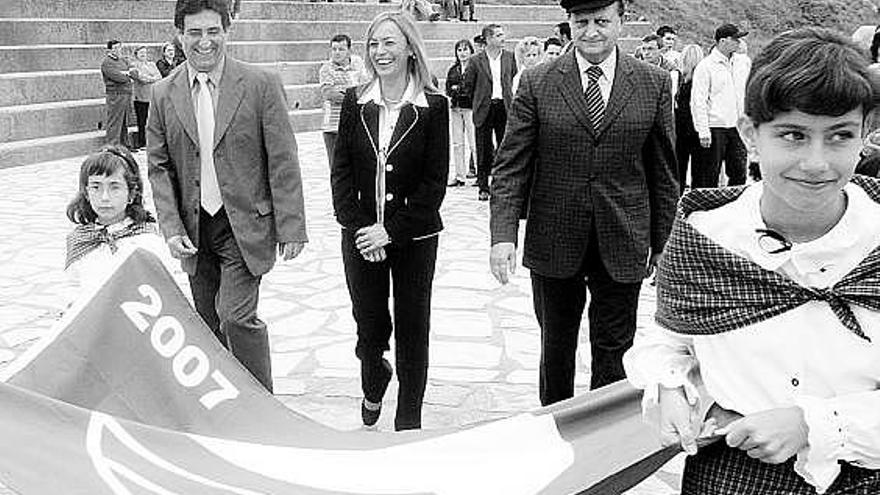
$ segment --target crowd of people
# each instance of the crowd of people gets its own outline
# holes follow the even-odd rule
[[[645,37],[634,55],[619,49],[625,0],[561,0],[570,19],[546,39],[528,35],[507,51],[504,26],[488,23],[475,38],[456,41],[443,92],[429,69],[424,43],[411,15],[400,10],[379,14],[367,29],[365,57],[351,53],[351,38],[341,33],[330,40],[330,57],[319,70],[334,213],[341,229],[341,254],[357,332],[356,357],[361,361],[362,424],[376,425],[390,379],[399,379],[395,430],[420,429],[428,366],[432,287],[446,188],[464,184],[475,167],[478,199],[490,201],[489,269],[502,285],[509,282],[522,248],[522,263],[529,271],[541,346],[538,380],[541,404],[549,405],[574,396],[575,359],[583,311],[588,310],[592,389],[625,379],[645,390],[643,405],[667,443],[680,443],[688,453],[682,493],[877,493],[880,488],[880,430],[873,407],[880,399],[880,356],[873,342],[880,334],[880,232],[874,219],[880,211],[880,181],[853,174],[864,148],[865,118],[873,113],[880,87],[865,55],[849,40],[827,29],[805,28],[779,35],[753,62],[745,54],[744,32],[732,23],[719,25],[707,55],[697,43],[676,50],[676,31],[668,25]],[[182,51],[166,45],[156,67],[139,48],[137,64],[127,64],[112,41],[105,65],[109,107],[121,104],[131,80],[152,86],[146,129],[148,167],[158,218],[143,210],[143,182],[114,122],[109,146],[82,163],[79,193],[67,212],[77,227],[68,239],[68,269],[103,262],[127,244],[153,244],[159,231],[189,276],[196,309],[217,337],[270,392],[272,387],[267,330],[256,312],[261,278],[278,258],[295,259],[307,241],[300,168],[279,74],[240,62],[225,53],[231,14],[225,0],[177,0],[175,19]],[[657,324],[636,330],[636,313],[642,282],[657,271]],[[755,162],[762,180],[746,185],[747,161]],[[697,451],[695,440],[701,434],[722,440]],[[163,74],[182,52],[185,67]],[[395,369],[384,356],[395,338]],[[729,187],[720,188],[722,163]],[[525,236],[520,247],[520,221],[525,218]]]

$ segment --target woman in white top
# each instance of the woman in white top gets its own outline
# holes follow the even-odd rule
[[[511,86],[513,95],[515,96],[521,76],[524,71],[537,65],[543,60],[543,47],[542,43],[537,37],[531,36],[525,36],[517,43],[514,53],[518,72],[514,75]]]
[[[853,174],[861,145],[862,121],[880,94],[880,86],[867,70],[867,58],[846,38],[825,29],[807,28],[785,33],[771,42],[756,60],[746,88],[746,114],[738,128],[762,170],[763,181],[746,187],[694,190],[684,196],[659,268],[657,325],[640,329],[624,360],[629,381],[645,391],[643,405],[648,416],[657,419],[662,439],[669,444],[680,442],[688,453],[682,483],[682,495],[880,494],[880,277],[880,182]],[[717,436],[720,440],[698,451],[693,439],[701,433]]]

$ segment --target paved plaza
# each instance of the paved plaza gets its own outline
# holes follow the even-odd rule
[[[505,417],[539,406],[537,388],[539,333],[532,309],[528,272],[520,266],[510,284],[501,287],[488,271],[488,202],[478,202],[476,187],[449,188],[442,211],[446,230],[441,235],[433,297],[429,379],[422,422],[426,430],[454,427]],[[332,213],[328,167],[320,132],[297,134],[303,177],[310,241],[300,258],[277,265],[262,283],[260,314],[270,327],[275,393],[286,405],[320,422],[345,431],[361,428],[359,364],[354,355],[355,332],[340,254],[340,232]],[[65,207],[75,192],[82,157],[0,170],[0,269],[0,369],[44,335],[67,305],[71,290],[63,269],[66,234],[74,227],[65,217]],[[666,495],[676,493],[682,459],[677,458],[629,495]],[[589,378],[587,331],[581,331],[576,384],[580,393],[588,390]],[[640,325],[652,317],[655,306],[653,286],[644,284],[639,309]],[[396,384],[392,381],[378,429],[392,431]],[[182,271],[175,276],[184,285]],[[137,155],[144,166],[145,155]]]

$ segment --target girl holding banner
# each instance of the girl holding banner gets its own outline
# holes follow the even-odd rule
[[[754,160],[760,163],[763,181],[745,187],[694,190],[684,196],[658,271],[657,326],[641,329],[624,362],[630,382],[645,390],[643,404],[649,413],[657,412],[661,435],[668,444],[680,442],[689,453],[682,480],[682,494],[877,494],[880,488],[880,301],[880,181],[853,174],[862,144],[863,120],[880,96],[880,83],[868,70],[868,59],[849,39],[826,29],[806,28],[784,33],[771,42],[755,61],[746,88],[745,114],[738,126]],[[718,442],[697,450],[693,440],[700,430],[717,425]]]

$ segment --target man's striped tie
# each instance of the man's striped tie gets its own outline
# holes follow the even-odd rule
[[[588,78],[587,88],[585,94],[587,100],[589,116],[591,122],[594,130],[598,130],[604,116],[604,109],[605,105],[598,82],[599,78],[603,75],[602,69],[598,66],[590,66],[586,71]]]

